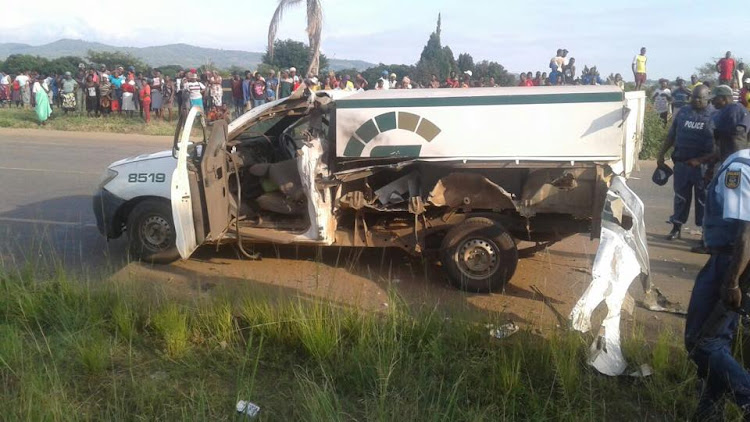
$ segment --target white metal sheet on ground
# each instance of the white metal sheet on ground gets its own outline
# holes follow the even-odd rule
[[[599,245],[592,270],[592,281],[572,310],[569,318],[572,328],[581,332],[588,332],[591,328],[591,318],[594,311],[600,303],[604,302],[607,307],[607,314],[602,323],[599,332],[590,349],[589,364],[605,375],[615,376],[623,374],[627,366],[621,347],[620,330],[621,313],[630,285],[640,275],[649,276],[650,270],[647,246],[645,240],[644,211],[643,203],[627,185],[623,177],[614,177],[608,195],[602,218],[602,226]],[[625,224],[625,221],[631,221],[632,225]],[[649,283],[643,286],[648,289]]]

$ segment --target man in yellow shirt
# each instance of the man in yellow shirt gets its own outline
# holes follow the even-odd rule
[[[704,84],[699,80],[698,79],[697,75],[693,74],[691,77],[691,83],[688,87],[688,90],[693,91],[695,87],[699,86]]]
[[[641,90],[642,85],[645,83],[647,78],[646,73],[646,66],[647,62],[646,53],[646,47],[641,47],[640,54],[635,56],[632,63],[632,68],[635,78],[636,90]]]

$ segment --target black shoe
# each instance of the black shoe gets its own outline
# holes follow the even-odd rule
[[[701,242],[701,244],[690,249],[692,253],[701,254],[710,254],[710,250],[703,244]]]
[[[681,226],[675,225],[671,231],[667,236],[666,238],[668,241],[672,241],[676,239],[681,239]]]

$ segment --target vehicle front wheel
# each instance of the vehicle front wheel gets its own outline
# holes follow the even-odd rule
[[[516,245],[509,233],[500,225],[491,219],[480,217],[472,217],[449,230],[442,242],[441,253],[441,261],[448,274],[451,284],[460,289],[471,292],[484,293],[500,290],[509,282],[515,272],[518,260],[518,253]]]
[[[164,201],[148,200],[136,205],[128,216],[127,227],[129,242],[129,250],[132,257],[145,262],[154,263],[169,263],[179,258],[179,253],[176,246],[176,238],[171,205]]]

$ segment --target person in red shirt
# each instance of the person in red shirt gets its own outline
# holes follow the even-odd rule
[[[520,76],[520,81],[518,86],[525,87],[534,87],[534,80],[529,78],[527,73],[521,73]]]
[[[144,111],[144,118],[146,123],[150,123],[151,99],[151,87],[145,80],[139,93],[143,111]]]
[[[527,80],[526,73],[522,73],[524,72],[520,73],[520,78],[518,86],[520,87],[524,87],[527,86],[526,82]]]
[[[719,74],[719,84],[724,85],[730,85],[733,75],[735,68],[735,61],[732,57],[732,53],[729,51],[727,51],[725,57],[718,61],[716,65],[716,69]]]
[[[445,84],[445,88],[456,88],[460,87],[460,82],[454,71],[450,71],[450,76],[446,79]]]

